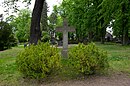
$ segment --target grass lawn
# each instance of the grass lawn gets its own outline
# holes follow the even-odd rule
[[[29,81],[22,78],[20,73],[17,71],[17,67],[15,63],[15,61],[17,54],[23,50],[24,49],[23,46],[17,46],[19,47],[14,47],[11,49],[3,51],[0,51],[0,86],[31,86],[29,85],[37,86],[38,83],[34,81],[33,80],[28,82]],[[111,73],[115,72],[113,73],[121,72],[126,74],[130,74],[130,46],[122,46],[118,44],[107,44],[103,45],[99,43],[96,43],[97,46],[102,49],[108,52],[109,63],[110,65],[110,70],[112,70],[112,72],[109,72]],[[61,71],[57,77],[52,77],[54,78],[53,79],[55,78],[56,82],[58,78],[60,80],[65,80],[72,79],[76,77],[76,72],[70,71],[72,69],[68,69],[66,63],[67,60],[63,60],[62,62],[63,62],[64,67],[62,71]]]
[[[16,86],[16,84],[19,84],[17,82],[20,75],[18,71],[17,72],[17,68],[15,64],[15,60],[18,53],[23,50],[23,47],[12,47],[14,48],[3,51],[0,51],[0,86],[6,86],[10,85],[14,86],[12,85]]]
[[[102,49],[107,51],[108,55],[110,68],[114,71],[112,72],[120,72],[129,73],[130,75],[130,46],[124,46],[117,44],[111,44],[107,43],[109,44],[105,44],[103,45],[98,43],[97,46]]]

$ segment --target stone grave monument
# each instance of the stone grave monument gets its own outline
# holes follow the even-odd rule
[[[75,31],[74,27],[69,27],[68,24],[67,19],[64,19],[63,22],[63,26],[62,27],[58,27],[56,28],[56,32],[62,32],[63,34],[63,48],[61,53],[63,57],[68,57],[68,32],[75,32]]]

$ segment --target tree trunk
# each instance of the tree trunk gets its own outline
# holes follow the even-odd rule
[[[122,37],[122,45],[128,45],[128,29],[126,29],[128,28],[124,29]]]
[[[96,30],[94,37],[95,42],[96,41],[100,41],[100,33],[97,23],[96,25],[95,32]]]
[[[122,3],[122,15],[123,13],[122,20],[122,45],[128,45],[128,27],[125,25],[128,24],[128,20],[126,15],[123,14],[126,14],[127,10],[126,9],[128,8],[125,7],[125,3]]]
[[[88,35],[88,42],[91,43],[93,39],[93,32],[91,30]]]
[[[101,44],[104,44],[105,43],[105,39],[106,29],[106,25],[104,25],[104,18],[102,18],[101,21]]]
[[[101,35],[101,44],[104,44],[105,42],[105,40],[106,28],[102,28]]]
[[[45,0],[35,0],[35,5],[33,10],[31,22],[30,33],[30,44],[35,44],[36,45],[39,39],[40,40],[41,40],[41,36],[40,23],[41,16],[43,7],[43,4]]]
[[[48,32],[47,26],[48,28],[47,19],[47,14],[48,10],[46,9],[48,9],[46,1],[44,1],[42,12],[41,17],[41,30],[44,31]]]

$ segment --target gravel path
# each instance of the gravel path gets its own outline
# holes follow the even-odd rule
[[[78,80],[64,81],[54,83],[54,82],[46,84],[42,84],[41,86],[130,86],[130,76],[121,74],[116,74],[118,75],[108,76],[96,76],[90,77],[86,79],[82,80]]]

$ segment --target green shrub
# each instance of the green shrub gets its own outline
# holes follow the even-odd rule
[[[53,73],[57,72],[57,70],[61,68],[61,63],[60,65],[61,61],[60,63],[61,59],[61,55],[60,57],[59,52],[57,48],[55,47],[49,47],[51,46],[47,43],[43,44],[44,43],[39,43],[39,44],[35,46],[34,45],[28,46],[30,47],[25,48],[25,50],[18,55],[16,61],[17,66],[18,64],[18,70],[26,76],[27,77],[40,79],[38,78],[44,78]]]
[[[46,32],[42,32],[42,36],[43,35],[41,39],[42,42],[49,42],[50,38],[50,35]]]
[[[0,23],[0,51],[3,50],[10,48],[13,46],[16,46],[17,44],[17,40],[14,36],[13,32],[12,31],[12,26],[6,22],[2,21]]]
[[[77,45],[79,46],[76,46],[70,49],[69,54],[69,60],[71,65],[80,73],[86,75],[92,74],[98,72],[96,71],[100,71],[106,69],[108,67],[107,54],[107,53],[103,51],[96,47],[94,43],[92,43],[87,45],[79,44]]]

